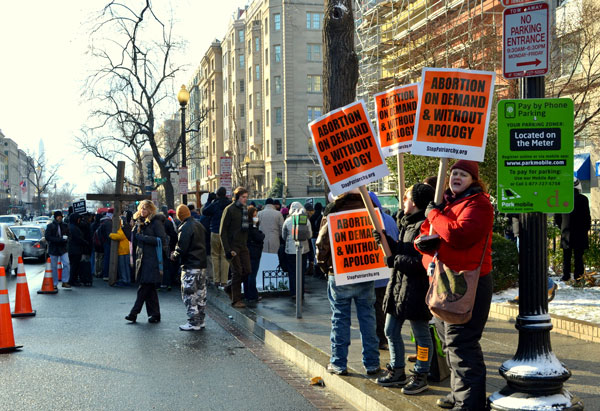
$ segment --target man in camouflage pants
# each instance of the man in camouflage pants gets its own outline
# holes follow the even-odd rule
[[[205,230],[202,224],[193,218],[188,207],[182,204],[178,206],[176,213],[177,217],[182,223],[178,229],[178,240],[175,249],[170,256],[173,261],[180,260],[181,268],[181,284],[182,298],[187,310],[188,322],[180,326],[180,330],[187,331],[200,330],[205,327],[205,309],[207,292],[205,270],[207,263],[205,239]]]

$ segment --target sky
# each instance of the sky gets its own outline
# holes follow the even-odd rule
[[[89,43],[89,22],[97,11],[101,9],[109,0],[62,0],[58,1],[36,0],[0,1],[0,129],[6,137],[16,141],[20,149],[30,153],[38,153],[40,138],[44,144],[46,159],[51,164],[60,164],[58,185],[68,183],[76,186],[75,193],[82,194],[87,193],[93,182],[105,179],[93,165],[96,160],[89,156],[85,158],[74,143],[74,139],[88,119],[90,107],[82,93],[85,80],[94,69],[91,60],[86,54]],[[185,53],[180,53],[174,61],[175,65],[186,65],[186,69],[176,77],[175,84],[187,84],[203,55],[214,39],[222,40],[230,20],[235,11],[246,4],[247,0],[221,0],[217,1],[201,0],[154,0],[155,6],[167,9],[172,4],[176,23],[173,34],[187,42]],[[122,0],[129,5],[137,4],[139,0]]]

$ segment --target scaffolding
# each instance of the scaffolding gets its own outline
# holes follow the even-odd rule
[[[500,72],[502,67],[502,6],[500,0],[355,0],[355,8],[357,43],[357,52],[359,59],[359,80],[357,88],[357,97],[366,101],[370,114],[374,115],[374,104],[372,96],[391,87],[420,81],[422,67],[465,68]]]

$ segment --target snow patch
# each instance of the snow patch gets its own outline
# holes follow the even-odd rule
[[[502,366],[508,370],[506,374],[517,374],[521,376],[534,376],[541,377],[561,375],[565,372],[565,368],[553,353],[552,353],[530,360],[515,360],[513,359],[505,361]]]
[[[523,393],[516,393],[510,396],[504,396],[497,391],[490,396],[490,400],[493,404],[506,409],[533,410],[542,410],[546,411],[553,410],[561,410],[572,405],[571,397],[563,394],[556,394],[548,396],[539,397],[533,396]]]

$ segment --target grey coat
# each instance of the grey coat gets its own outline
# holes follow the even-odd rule
[[[265,237],[263,245],[263,252],[270,253],[277,253],[280,246],[280,240],[284,219],[282,214],[275,209],[273,205],[269,204],[265,206],[265,208],[258,213],[259,223],[259,230],[265,234]]]
[[[158,242],[157,238],[161,238],[163,255],[163,266],[168,254],[168,242],[164,224],[164,216],[158,214],[153,217],[149,224],[138,224],[134,229],[135,234],[134,241],[134,245],[136,250],[135,273],[135,279],[138,283],[145,284],[160,283],[162,280],[162,274],[159,269],[157,250],[156,250]]]

